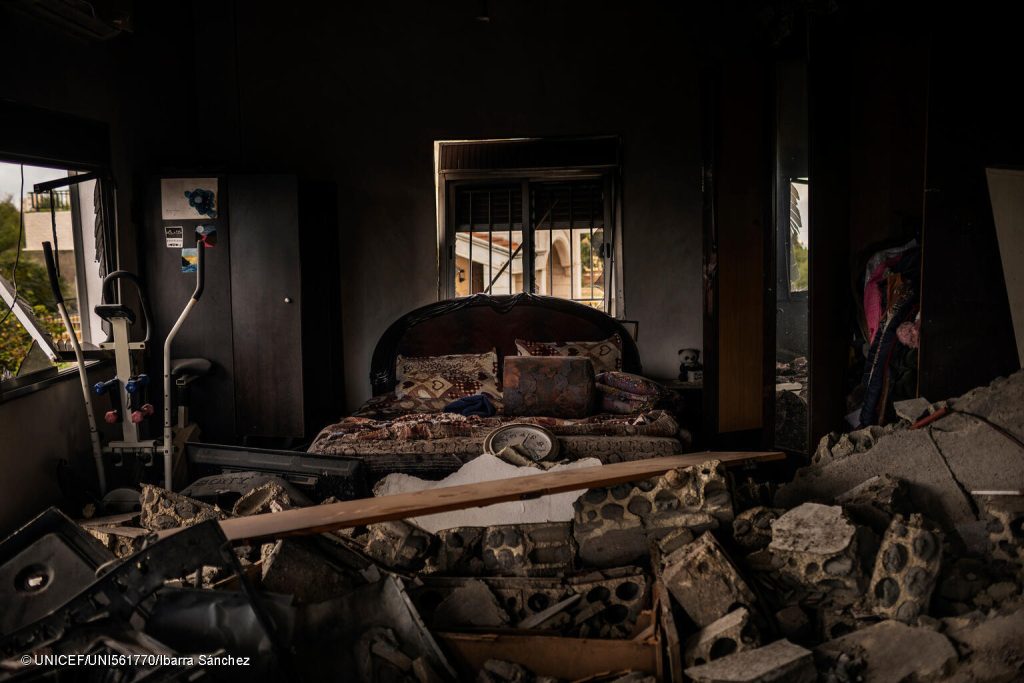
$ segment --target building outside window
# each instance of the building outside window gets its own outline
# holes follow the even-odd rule
[[[437,143],[441,272],[440,297],[459,297],[482,293],[498,295],[527,292],[569,299],[614,314],[621,299],[621,285],[616,287],[618,260],[615,245],[618,140],[613,138],[565,141],[531,140]],[[530,164],[530,168],[515,168],[515,164]]]
[[[102,278],[96,242],[96,180],[84,181],[73,186],[37,193],[32,188],[38,183],[66,178],[76,172],[66,168],[50,168],[0,161],[0,382],[66,365],[57,357],[60,350],[69,348],[70,338],[57,313],[43,258],[43,241],[54,245],[60,285],[76,336],[86,346],[102,341],[105,337],[101,320],[92,313],[92,306],[99,302]]]

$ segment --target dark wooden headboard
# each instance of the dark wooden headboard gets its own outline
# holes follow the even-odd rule
[[[501,360],[507,355],[516,355],[515,339],[539,341],[600,341],[618,333],[623,342],[623,371],[639,374],[643,371],[637,346],[625,328],[614,318],[596,309],[565,299],[529,294],[491,296],[479,294],[472,296],[442,301],[419,308],[401,317],[388,328],[377,343],[371,361],[371,383],[374,396],[393,390],[395,383],[396,356],[431,356],[453,354],[482,353],[495,347]]]

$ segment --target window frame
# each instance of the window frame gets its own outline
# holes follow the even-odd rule
[[[96,302],[90,302],[84,266],[85,259],[82,230],[86,228],[82,220],[79,190],[83,182],[93,181],[100,184],[100,210],[106,219],[103,226],[105,244],[110,245],[104,252],[106,272],[115,271],[119,258],[117,250],[116,219],[112,220],[115,197],[109,172],[106,167],[68,162],[32,159],[16,154],[6,154],[0,151],[0,163],[58,170],[68,173],[68,178],[80,178],[68,184],[73,251],[75,258],[75,286],[81,324],[82,343],[92,343],[89,311]],[[72,367],[61,369],[54,365],[21,375],[16,375],[4,380],[0,378],[0,403],[43,388],[63,378],[77,375],[77,368]],[[57,348],[51,340],[40,341],[46,336],[34,314],[26,308],[24,300],[18,297],[11,314],[54,363],[75,360],[73,352]],[[0,318],[4,315],[8,306],[7,296],[0,297]],[[102,361],[91,359],[86,361],[86,367],[91,368]],[[8,295],[6,284],[0,283]]]
[[[533,169],[455,170],[437,171],[438,249],[438,300],[455,298],[455,276],[457,217],[455,209],[455,195],[459,188],[470,186],[483,188],[490,185],[503,186],[518,182],[521,186],[524,273],[528,274],[523,283],[526,293],[536,293],[534,261],[535,253],[535,228],[533,224],[531,186],[538,183],[586,180],[600,180],[603,184],[603,201],[605,241],[610,246],[605,257],[605,272],[610,284],[605,287],[603,312],[620,318],[624,315],[620,281],[620,237],[618,199],[619,165],[586,167],[560,167]]]

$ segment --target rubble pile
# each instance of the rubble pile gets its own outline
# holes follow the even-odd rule
[[[163,678],[279,679],[292,671],[305,680],[532,683],[563,681],[829,682],[950,680],[965,683],[1024,681],[1024,476],[1024,448],[1015,443],[1024,426],[1024,375],[1019,374],[940,405],[907,407],[906,415],[940,417],[916,429],[909,422],[824,438],[814,461],[767,504],[736,492],[729,473],[716,459],[642,481],[586,490],[576,495],[572,521],[486,524],[428,530],[408,521],[383,521],[342,531],[228,544],[218,521],[256,514],[275,514],[315,504],[281,479],[247,475],[214,484],[200,480],[180,494],[146,486],[138,512],[76,523],[52,509],[0,544],[0,597],[13,608],[0,615],[0,678],[41,676],[42,668],[19,665],[22,655],[36,653],[118,653],[161,656]],[[232,656],[249,658],[246,668],[224,666]],[[134,670],[119,680],[142,680],[153,671]]]

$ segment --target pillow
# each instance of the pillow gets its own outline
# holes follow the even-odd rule
[[[592,361],[596,373],[621,370],[622,366],[622,339],[618,334],[614,334],[610,337],[602,341],[590,342],[586,341],[552,342],[540,342],[515,339],[517,350],[520,356],[555,356],[586,357]]]
[[[497,367],[498,361],[496,352],[492,349],[488,353],[423,357],[397,357],[395,394],[397,398],[442,399],[447,402],[479,393],[487,393],[498,397]]]
[[[593,365],[587,358],[571,357],[546,357],[510,356],[505,358],[503,378],[505,415],[542,416],[566,418],[580,418],[591,414],[596,395]]]

